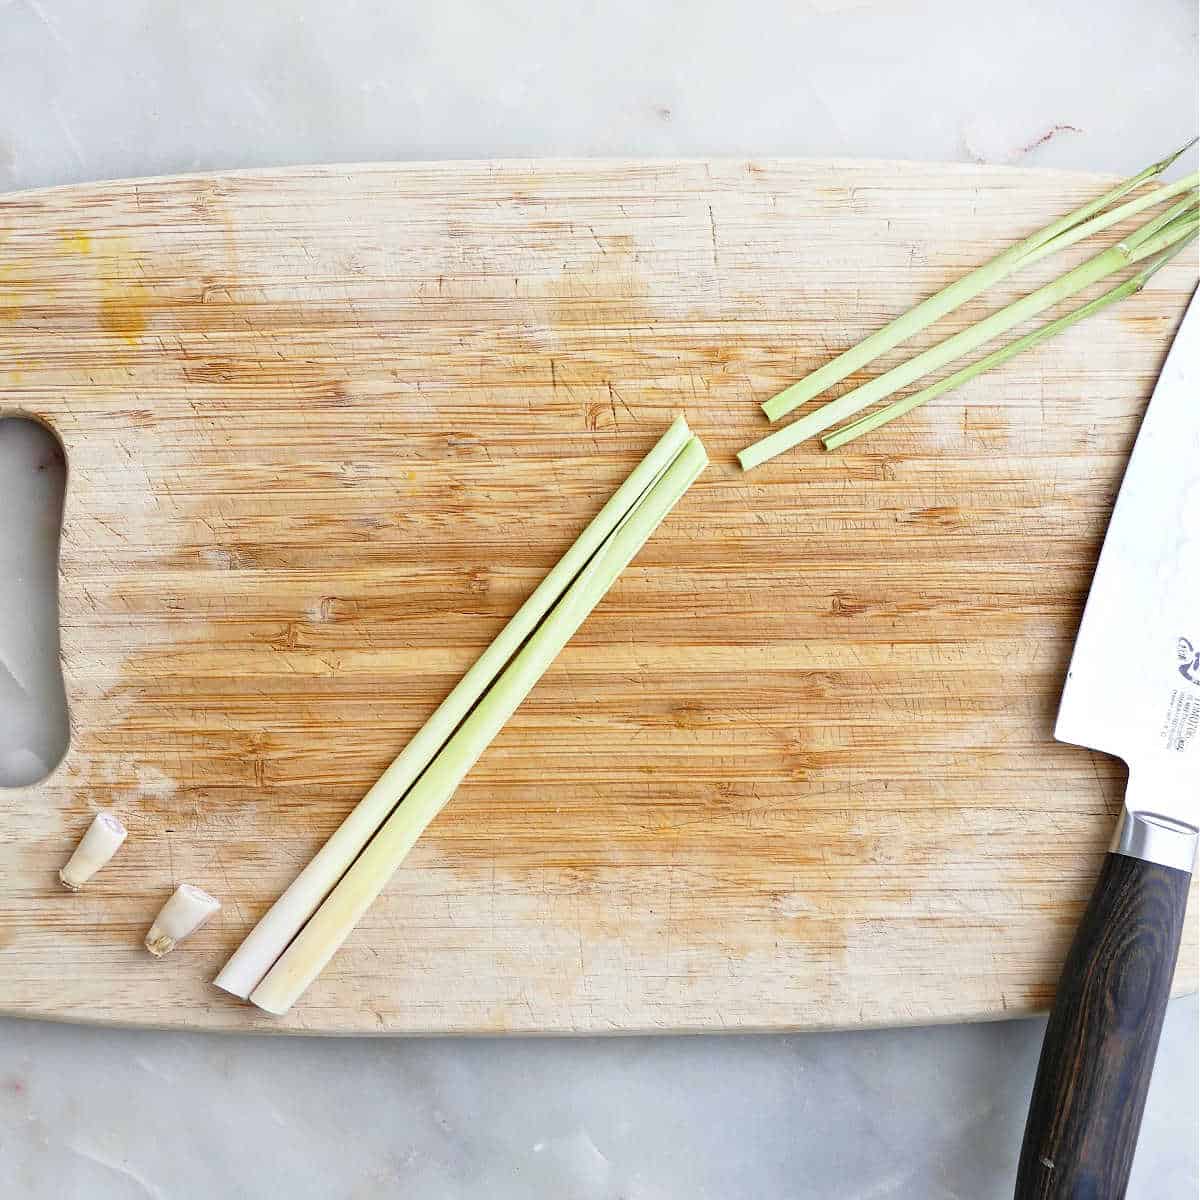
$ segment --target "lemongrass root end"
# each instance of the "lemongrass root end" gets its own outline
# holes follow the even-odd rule
[[[160,910],[145,938],[145,947],[156,959],[165,956],[177,945],[201,927],[221,906],[218,900],[201,889],[188,884],[181,884]]]
[[[127,830],[119,819],[110,812],[97,813],[69,860],[59,872],[59,879],[63,886],[71,891],[78,891],[105,865],[110,861],[127,837]]]

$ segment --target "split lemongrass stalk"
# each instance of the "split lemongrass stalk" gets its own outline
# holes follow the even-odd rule
[[[470,769],[582,623],[706,465],[707,457],[701,444],[694,436],[659,480],[601,548],[404,799],[249,998],[253,1003],[272,1014],[284,1014],[325,966],[390,879],[426,827],[443,808]]]
[[[60,882],[71,891],[79,890],[104,866],[109,862],[126,839],[127,831],[121,821],[111,813],[104,811],[97,813],[69,860],[59,873]]]
[[[307,866],[268,911],[228,961],[214,982],[217,986],[245,1000],[430,762],[572,581],[638,501],[672,463],[691,436],[685,419],[680,415],[639,464],[489,646]]]
[[[145,938],[146,949],[154,956],[160,958],[166,955],[178,944],[202,926],[221,907],[216,898],[199,888],[188,884],[181,884],[160,910]]]
[[[737,457],[746,471],[812,437],[924,376],[938,370],[1038,314],[1132,264],[1149,258],[1188,236],[1197,228],[1196,203],[1189,195],[1121,241],[1062,276],[925,351],[742,450]]]
[[[763,411],[773,421],[802,405],[948,314],[1026,264],[1030,255],[1036,252],[1051,253],[1071,241],[1054,245],[1058,239],[1098,214],[1147,180],[1161,174],[1195,143],[1194,139],[1173,154],[1149,166],[1111,190],[1040,229],[949,285],[764,403]],[[1154,204],[1169,198],[1163,194]]]
[[[1066,330],[1084,319],[1141,290],[1152,275],[1183,249],[1195,241],[1194,234],[1160,254],[1137,273],[1090,302],[1039,328],[928,387],[822,437],[822,442],[827,450],[834,450],[903,416],[919,407]]]

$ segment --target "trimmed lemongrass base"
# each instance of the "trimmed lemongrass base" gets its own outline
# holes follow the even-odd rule
[[[1165,251],[1136,274],[1088,303],[1041,327],[928,387],[822,437],[822,442],[826,450],[837,449],[883,426],[1043,342],[1048,340],[1097,312],[1141,290],[1152,275],[1186,246],[1196,240],[1194,235]]]
[[[126,839],[127,831],[119,819],[111,813],[103,811],[97,814],[67,863],[59,872],[60,882],[68,889],[74,891],[79,890],[105,865],[109,862]]]
[[[681,415],[637,466],[498,635],[315,856],[238,947],[214,981],[219,988],[246,999],[418,778],[580,571],[639,500],[675,459],[692,435]]]
[[[1149,178],[1161,174],[1195,143],[1195,138],[1188,145],[1148,167],[1096,199],[1059,218],[942,289],[761,405],[762,410],[773,421],[801,406],[903,342],[912,337],[1029,262],[1057,250],[1167,198],[1173,191],[1145,203],[1146,197],[1132,203],[1142,205],[1104,224],[1093,223],[1086,234],[1078,230],[1094,216],[1099,223],[1109,215],[1095,216]]]
[[[1196,229],[1195,200],[1190,194],[1124,239],[1067,273],[903,363],[740,451],[737,456],[744,470],[750,470],[897,391],[920,378],[943,367],[1051,307],[1116,272],[1154,255],[1188,236]]]
[[[202,926],[222,906],[215,898],[201,889],[190,884],[181,884],[160,910],[145,938],[146,949],[157,958],[165,956],[178,944]]]
[[[250,997],[252,1003],[277,1016],[285,1013],[319,974],[390,879],[422,833],[453,795],[460,782],[582,623],[706,465],[708,459],[699,440],[693,437],[661,478],[628,515],[594,557],[393,813]]]

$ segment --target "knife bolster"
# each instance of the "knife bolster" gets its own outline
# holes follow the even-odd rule
[[[1158,813],[1131,810],[1127,805],[1122,811],[1122,815],[1110,847],[1111,852],[1191,873],[1194,869],[1197,855],[1198,836],[1197,829]]]

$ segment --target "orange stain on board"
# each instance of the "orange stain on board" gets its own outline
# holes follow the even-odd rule
[[[0,321],[15,319],[20,313],[22,306],[22,297],[18,288],[10,286],[2,286],[5,279],[15,280],[18,276],[17,266],[0,263]]]
[[[104,252],[99,264],[101,291],[98,314],[99,325],[104,332],[121,338],[130,345],[135,344],[147,328],[150,291],[140,281],[142,266],[135,256],[129,239],[124,237],[109,237],[104,240]]]
[[[130,344],[135,344],[148,325],[146,311],[148,295],[147,289],[138,283],[124,286],[106,284],[105,294],[101,298],[99,310],[99,324],[105,332],[118,336]]]
[[[57,244],[62,253],[91,258],[94,262],[98,287],[97,320],[100,329],[133,345],[147,329],[150,291],[141,281],[142,266],[128,237],[117,235],[96,235],[82,228],[64,228],[58,234]],[[0,319],[17,315],[14,307],[5,312],[4,295],[0,291]]]
[[[60,246],[66,252],[84,255],[90,255],[92,251],[92,238],[85,230],[64,230],[60,236]]]

